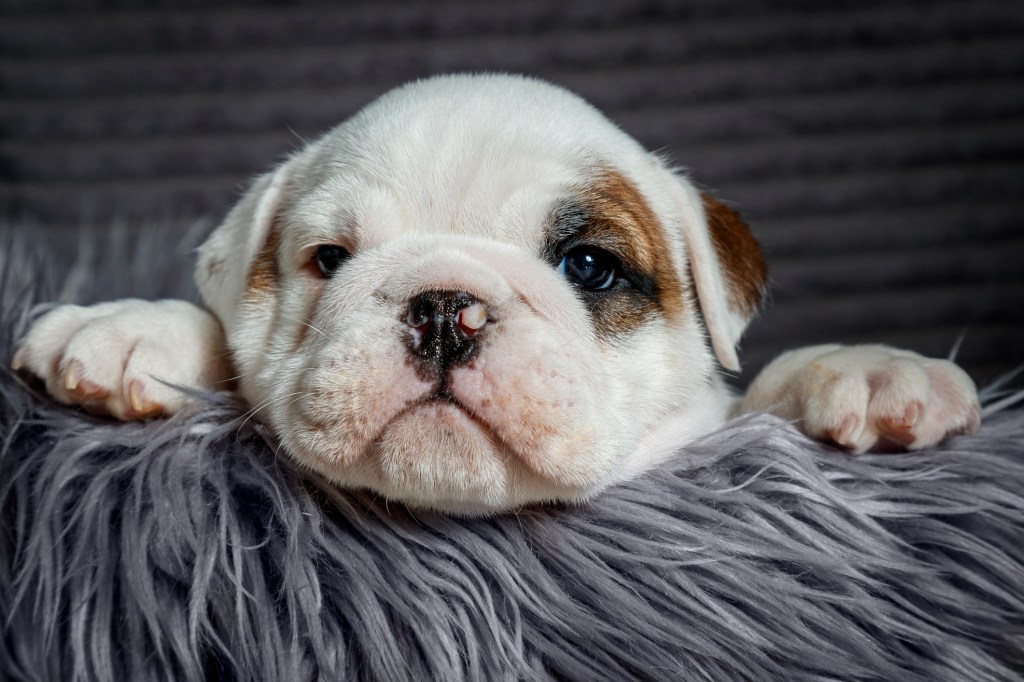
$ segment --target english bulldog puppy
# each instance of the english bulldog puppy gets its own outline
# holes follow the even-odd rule
[[[173,386],[212,390],[235,386],[292,459],[342,487],[370,489],[389,499],[456,513],[492,513],[535,502],[583,500],[664,460],[690,440],[722,426],[732,415],[763,409],[792,420],[809,435],[858,454],[873,448],[922,448],[980,425],[976,386],[955,364],[883,346],[817,346],[786,353],[765,369],[742,398],[730,393],[721,371],[739,371],[736,344],[763,296],[766,273],[759,247],[741,218],[661,157],[647,151],[580,97],[535,79],[503,75],[456,75],[418,81],[390,92],[256,180],[199,251],[196,279],[207,309],[181,301],[122,300],[88,307],[60,306],[34,322],[12,363],[39,377],[56,400],[128,421],[179,412],[190,400]]]

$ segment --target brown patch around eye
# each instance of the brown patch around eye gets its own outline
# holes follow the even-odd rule
[[[701,196],[710,234],[728,290],[728,304],[737,312],[744,316],[752,315],[761,301],[765,290],[767,270],[760,247],[747,226],[738,213],[707,193],[702,192]]]
[[[247,297],[250,301],[258,301],[277,288],[280,275],[277,257],[279,240],[277,225],[273,225],[263,246],[253,261],[249,271]]]
[[[633,183],[613,168],[601,167],[597,173],[598,180],[578,193],[578,215],[574,218],[579,224],[570,241],[574,244],[589,244],[608,250],[620,258],[624,269],[623,277],[626,281],[606,291],[581,291],[581,295],[590,306],[596,331],[603,336],[612,336],[633,330],[654,316],[660,315],[669,320],[678,319],[682,313],[684,304],[681,284],[659,221],[642,195]]]

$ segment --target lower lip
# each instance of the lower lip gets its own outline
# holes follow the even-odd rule
[[[416,412],[435,413],[439,416],[444,415],[461,415],[468,418],[469,414],[460,404],[452,400],[441,398],[430,398],[414,406],[411,411]]]
[[[471,429],[490,433],[489,429],[460,404],[454,401],[442,398],[432,398],[412,408],[409,412],[416,417],[450,425],[457,428]]]

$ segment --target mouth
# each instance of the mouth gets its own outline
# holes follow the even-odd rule
[[[367,446],[364,455],[366,463],[373,471],[374,483],[372,487],[390,497],[424,504],[430,506],[442,501],[447,508],[454,501],[479,503],[489,508],[511,494],[518,465],[503,442],[498,438],[492,426],[451,394],[435,392],[406,406],[385,425],[376,439]]]
[[[543,400],[549,394],[528,386],[534,393],[506,391],[480,381],[478,374],[453,374],[449,380],[411,381],[407,375],[383,376],[361,401],[327,393],[312,393],[313,400],[293,407],[304,428],[282,430],[290,453],[321,474],[350,486],[370,489],[393,499],[428,508],[491,510],[536,499],[579,498],[596,480],[586,458],[578,455],[595,450],[576,432],[549,421],[563,403]]]
[[[388,430],[392,424],[404,418],[417,416],[434,421],[449,427],[461,427],[470,426],[476,431],[483,435],[498,449],[507,451],[508,447],[495,432],[491,425],[463,403],[449,389],[446,381],[432,394],[411,403],[398,413],[382,430],[382,434]],[[423,428],[430,428],[426,424]]]

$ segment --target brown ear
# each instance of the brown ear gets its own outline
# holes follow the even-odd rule
[[[724,368],[739,372],[740,365],[736,347],[762,296],[766,278],[764,262],[759,248],[746,225],[734,211],[707,194],[698,192],[685,177],[675,176],[681,190],[682,232],[686,247],[688,264],[703,319],[713,351]]]
[[[737,212],[706,192],[700,192],[709,232],[727,288],[729,307],[737,314],[748,319],[752,316],[763,299],[766,287],[767,269],[760,247],[747,225]]]

